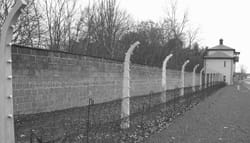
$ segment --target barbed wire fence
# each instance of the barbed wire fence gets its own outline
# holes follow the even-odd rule
[[[90,143],[95,142],[110,143],[142,141],[144,137],[148,137],[151,133],[156,132],[168,126],[168,123],[172,121],[175,118],[191,108],[220,88],[224,86],[224,83],[218,82],[219,83],[205,89],[204,84],[201,91],[197,85],[196,92],[192,92],[192,87],[186,87],[184,91],[184,96],[179,96],[180,88],[164,91],[165,94],[170,98],[166,103],[162,103],[160,97],[162,93],[156,93],[150,92],[150,94],[142,96],[131,97],[131,101],[130,105],[131,107],[130,123],[131,127],[128,129],[120,129],[120,125],[121,121],[120,117],[121,109],[120,110],[121,103],[121,99],[105,103],[97,104],[96,105],[94,100],[90,98],[88,106],[64,110],[65,111],[57,111],[45,114],[45,113],[23,117],[19,117],[15,118],[16,140],[17,143],[25,142],[30,143]]]

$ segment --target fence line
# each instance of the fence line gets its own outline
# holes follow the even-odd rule
[[[123,130],[120,128],[120,124],[123,119],[120,119],[120,111],[121,100],[118,100],[106,103],[98,104],[94,104],[94,100],[90,98],[88,106],[65,110],[67,111],[58,111],[45,114],[28,116],[21,118],[16,118],[16,141],[19,142],[29,141],[31,143],[67,143],[74,142],[78,143],[87,142],[101,142],[114,143],[129,139],[134,141],[133,135],[129,136],[135,132],[139,132],[139,134],[144,134],[141,132],[154,132],[150,129],[157,130],[157,126],[161,127],[174,118],[183,112],[184,112],[199,102],[203,100],[214,91],[224,86],[222,82],[218,82],[213,86],[205,89],[203,85],[203,90],[192,91],[192,87],[186,87],[184,90],[184,96],[179,96],[180,88],[177,88],[157,93],[152,92],[148,95],[136,97],[130,97],[131,102],[130,106],[131,114],[129,117],[131,127],[127,130]],[[166,94],[168,98],[167,102],[163,103],[161,101],[162,94]],[[199,85],[194,88],[199,89]]]

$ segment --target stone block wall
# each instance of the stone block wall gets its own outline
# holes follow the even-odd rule
[[[63,52],[17,46],[12,46],[12,56],[13,64],[12,70],[14,79],[13,80],[14,112],[16,115],[21,114],[29,114],[59,110],[76,107],[84,106],[88,104],[88,99],[93,98],[97,104],[122,98],[122,88],[123,62],[110,60]],[[149,94],[151,92],[155,93],[162,91],[161,86],[161,69],[156,67],[151,67],[133,64],[131,67],[131,96],[137,96]],[[180,84],[180,71],[172,70],[167,70],[167,83],[168,89],[178,88]],[[192,86],[192,73],[185,73],[185,86]],[[199,73],[196,76],[197,83],[199,83]]]

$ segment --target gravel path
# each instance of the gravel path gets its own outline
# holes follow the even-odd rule
[[[240,85],[240,90],[237,90],[237,85],[229,86],[225,87],[221,89],[213,95],[208,98],[203,102],[199,103],[199,105],[195,106],[192,110],[185,112],[183,116],[178,118],[166,129],[149,137],[144,143],[250,143],[250,86],[247,82]]]

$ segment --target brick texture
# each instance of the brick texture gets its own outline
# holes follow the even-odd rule
[[[115,61],[62,52],[45,50],[43,49],[36,49],[18,46],[12,46],[12,56],[13,64],[12,70],[14,78],[13,81],[14,107],[14,112],[16,115],[23,114],[31,114],[59,110],[76,107],[84,106],[88,104],[88,99],[91,98],[95,100],[95,103],[101,103],[116,100],[122,98],[122,86],[123,64],[122,62]],[[135,96],[146,95],[150,93],[162,92],[161,83],[161,69],[156,67],[150,67],[133,64],[131,67],[131,96]],[[178,88],[180,85],[180,71],[172,70],[167,70],[167,83],[168,89]],[[192,73],[185,73],[185,86],[188,87],[192,85]],[[199,74],[197,74],[196,81],[199,85]]]

